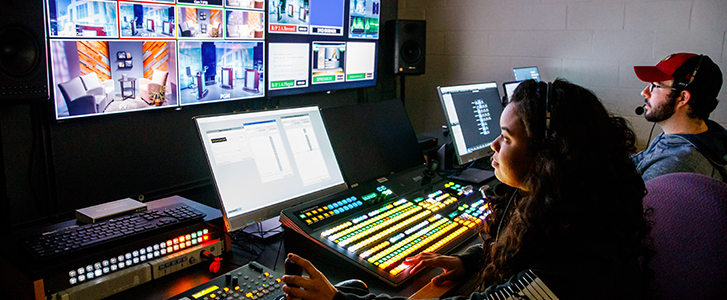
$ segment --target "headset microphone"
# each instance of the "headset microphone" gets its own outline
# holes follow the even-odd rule
[[[638,115],[642,115],[645,111],[645,108],[646,104],[641,105],[643,106],[639,106],[635,109],[635,113]]]

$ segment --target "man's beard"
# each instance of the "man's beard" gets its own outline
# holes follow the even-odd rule
[[[656,107],[652,106],[645,115],[645,119],[650,122],[660,122],[668,119],[675,113],[676,101],[676,97],[674,97],[674,93],[670,93],[667,97],[667,101],[664,103]]]

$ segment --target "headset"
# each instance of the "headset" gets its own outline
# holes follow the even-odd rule
[[[677,86],[675,87],[683,90],[686,89],[691,85],[694,80],[699,69],[700,68],[704,58],[704,54],[700,54],[698,62],[689,79],[688,82],[686,82],[682,80],[675,80],[674,86],[675,85]]]

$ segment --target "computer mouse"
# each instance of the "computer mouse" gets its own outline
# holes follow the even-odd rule
[[[351,293],[356,295],[363,296],[369,294],[369,289],[366,283],[361,280],[357,279],[350,279],[338,283],[334,286],[340,291],[344,293]]]

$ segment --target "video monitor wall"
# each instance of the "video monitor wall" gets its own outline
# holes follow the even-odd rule
[[[286,95],[370,86],[376,85],[376,67],[380,17],[380,0],[268,0],[268,72],[268,96]]]
[[[73,0],[47,0],[47,34],[51,67],[51,93],[54,97],[56,119],[63,119],[234,100],[265,97],[264,63],[265,59],[265,17],[264,0],[157,0],[135,1]]]
[[[376,77],[381,0],[118,0],[46,0],[51,83],[49,88],[55,102],[55,117],[62,119],[235,100],[296,94],[371,86],[376,85]]]

